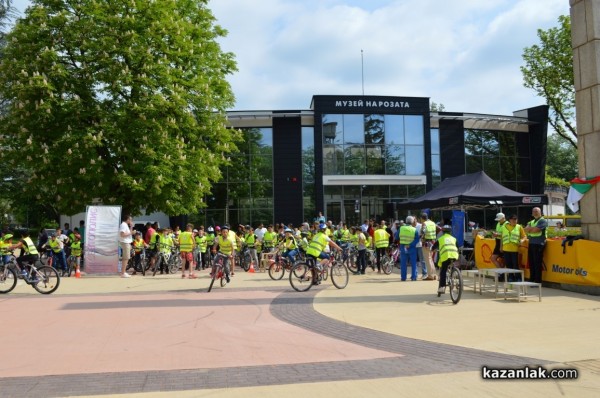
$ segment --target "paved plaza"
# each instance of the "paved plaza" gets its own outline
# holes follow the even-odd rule
[[[534,299],[519,303],[514,299],[495,298],[494,293],[475,294],[467,287],[459,304],[453,306],[448,297],[436,297],[437,281],[400,282],[399,275],[370,274],[352,277],[346,289],[338,290],[328,281],[304,293],[292,291],[287,278],[273,282],[266,273],[236,273],[230,285],[207,292],[209,280],[207,270],[196,280],[182,279],[180,275],[159,276],[62,278],[60,288],[50,296],[42,296],[21,281],[13,292],[0,296],[3,342],[0,366],[0,397],[120,396],[153,397],[333,397],[463,396],[595,397],[600,395],[600,347],[597,336],[600,329],[600,298],[544,287],[542,303]],[[577,368],[578,380],[483,380],[482,367],[494,368]]]

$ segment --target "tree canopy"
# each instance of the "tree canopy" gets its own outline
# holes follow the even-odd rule
[[[575,96],[570,17],[561,15],[558,19],[559,26],[546,30],[538,29],[538,35],[540,43],[524,49],[523,58],[526,64],[521,67],[525,87],[535,90],[538,95],[545,98],[550,111],[549,116],[549,122],[553,129],[571,145],[577,148],[577,135],[575,117]]]
[[[62,214],[75,214],[97,199],[106,204],[121,204],[125,212],[160,211],[173,215],[195,212],[203,206],[203,197],[221,176],[221,169],[240,137],[239,131],[225,128],[226,110],[234,105],[234,97],[226,77],[237,69],[233,54],[222,51],[216,40],[228,33],[215,23],[215,18],[207,7],[207,0],[78,0],[33,0],[31,5],[9,34],[0,65],[0,95],[11,102],[0,123],[0,161],[10,167],[13,191],[20,200],[51,202]]]
[[[569,181],[578,176],[578,153],[576,149],[572,147],[568,141],[562,137],[556,134],[548,135],[547,146],[546,169],[549,176],[555,177],[565,181]]]

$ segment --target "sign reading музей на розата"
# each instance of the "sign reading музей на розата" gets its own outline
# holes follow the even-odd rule
[[[331,113],[363,113],[416,114],[429,115],[429,98],[417,97],[398,97],[376,96],[344,96],[322,95],[314,95],[311,106],[316,114]]]

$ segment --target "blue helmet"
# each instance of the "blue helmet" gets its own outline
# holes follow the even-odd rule
[[[327,228],[326,224],[322,223],[320,224],[319,225],[319,229],[325,229]]]

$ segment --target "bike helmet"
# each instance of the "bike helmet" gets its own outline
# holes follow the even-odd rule
[[[227,229],[225,230],[230,230],[229,226],[226,224],[224,225],[219,229],[224,230]]]
[[[13,236],[13,234],[8,233],[6,234],[2,237],[2,240],[7,240],[12,238]]]
[[[214,232],[214,230],[212,226],[209,226],[207,229],[208,232]]]
[[[326,224],[322,223],[320,224],[319,225],[319,229],[325,229],[327,228]]]
[[[284,232],[288,233],[286,232],[293,233],[293,230],[289,228],[285,228],[284,231]]]
[[[450,232],[452,231],[452,227],[449,225],[445,225],[442,227],[442,231],[446,232]]]
[[[215,229],[216,231],[220,231],[222,229],[218,226],[216,226]]]

